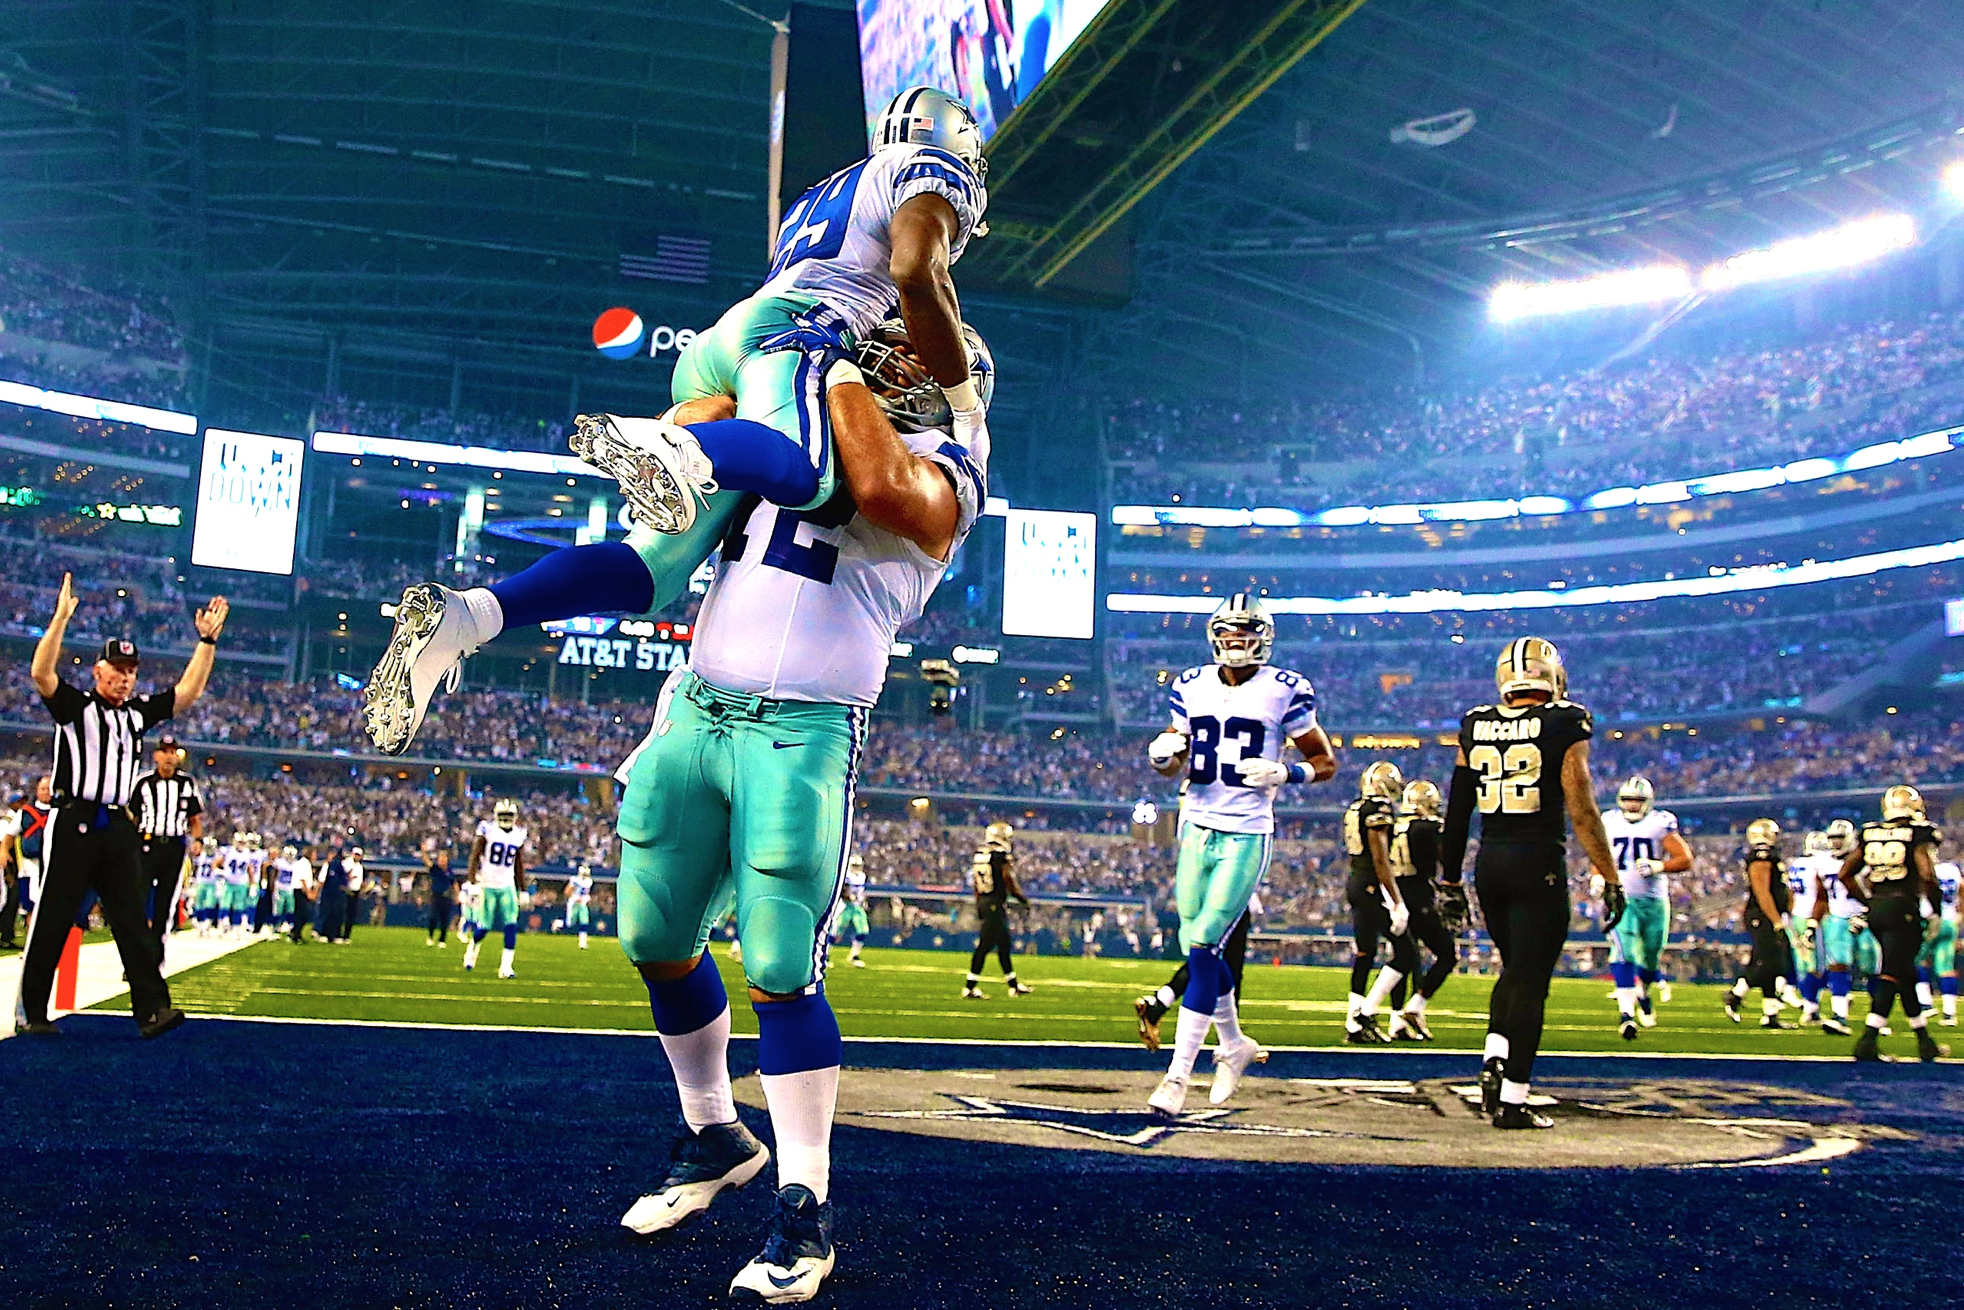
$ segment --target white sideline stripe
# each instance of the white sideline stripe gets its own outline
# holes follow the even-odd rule
[[[91,942],[80,947],[75,1011],[66,1011],[50,1006],[50,1019],[82,1011],[127,994],[120,956],[113,942]],[[259,939],[205,938],[189,932],[175,932],[166,937],[166,956],[162,972],[166,978],[194,969],[255,944]],[[0,1040],[14,1035],[14,1011],[18,1001],[25,951],[0,959],[0,998],[7,1003],[0,1013]]]
[[[653,1030],[473,1024],[239,1015],[193,1012],[192,1019],[246,1023],[440,1031],[530,1033],[559,1035],[657,1038]],[[1048,1049],[1144,1051],[1137,1042],[1113,1042],[845,1036],[846,1044]],[[1793,1055],[1634,1051],[1560,1051],[1543,1049],[1540,1056],[1586,1059],[1737,1061],[1777,1063],[1852,1063],[1847,1055]],[[1341,1052],[1389,1056],[1418,1055],[1481,1058],[1485,1052],[1477,1048],[1362,1048],[1341,1043],[1325,1046],[1263,1045],[1271,1053],[1310,1054]],[[756,1040],[756,1034],[732,1033],[731,1040]]]

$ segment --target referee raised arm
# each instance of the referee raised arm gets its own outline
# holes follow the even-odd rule
[[[64,576],[52,621],[36,647],[31,670],[33,681],[55,723],[53,790],[56,811],[47,831],[40,892],[28,931],[21,988],[21,1031],[35,1036],[59,1033],[48,1017],[49,995],[70,927],[88,890],[97,891],[130,984],[131,1008],[143,1037],[155,1037],[181,1024],[185,1015],[172,1007],[161,969],[161,947],[146,918],[138,829],[127,809],[136,779],[144,732],[195,702],[205,688],[229,606],[218,596],[194,617],[199,643],[175,688],[135,697],[138,649],[127,639],[108,639],[93,667],[94,690],[86,694],[61,679],[58,670],[64,632],[77,606],[70,576]]]

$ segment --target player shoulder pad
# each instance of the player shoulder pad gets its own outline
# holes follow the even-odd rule
[[[1587,708],[1579,703],[1563,699],[1552,703],[1550,708],[1560,711],[1563,717],[1574,723],[1581,734],[1586,737],[1593,735],[1593,715]]]
[[[1183,686],[1198,680],[1205,669],[1213,666],[1198,666],[1187,669],[1174,680],[1174,686]]]
[[[931,193],[941,195],[956,211],[959,228],[955,244],[958,248],[973,232],[987,206],[987,192],[970,166],[951,152],[931,145],[900,145],[881,149],[896,151],[892,174],[893,205],[897,207],[918,194]]]
[[[1679,822],[1674,812],[1660,808],[1654,808],[1652,813],[1662,821],[1663,825],[1667,831],[1676,832],[1679,827]]]
[[[1370,798],[1364,802],[1362,817],[1367,826],[1393,826],[1396,819],[1396,813],[1389,801],[1379,798]]]

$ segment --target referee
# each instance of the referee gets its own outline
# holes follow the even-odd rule
[[[175,688],[134,697],[139,655],[133,641],[111,638],[93,667],[94,690],[85,694],[58,676],[65,627],[78,606],[70,576],[64,576],[51,622],[36,647],[30,674],[55,724],[52,787],[56,809],[47,834],[40,892],[28,931],[21,984],[21,1031],[30,1035],[58,1035],[48,1016],[50,994],[68,933],[89,890],[98,895],[118,949],[130,989],[132,1010],[142,1037],[156,1037],[183,1023],[184,1013],[172,1007],[161,969],[162,949],[145,915],[139,832],[128,811],[143,733],[195,702],[205,689],[229,606],[218,596],[194,617],[199,643]]]
[[[138,778],[132,791],[131,809],[141,836],[141,890],[147,901],[151,931],[161,944],[172,923],[189,841],[203,836],[203,802],[195,781],[178,769],[184,757],[174,734],[161,734],[153,755],[156,768]]]

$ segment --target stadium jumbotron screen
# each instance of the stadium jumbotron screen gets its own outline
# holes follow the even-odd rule
[[[1013,509],[1008,510],[1003,578],[1003,633],[1011,635],[1088,639],[1093,636],[1096,556],[1095,545],[1097,514]]]
[[[997,131],[1110,0],[859,0],[862,75],[869,128],[894,95],[909,86],[930,85],[954,91],[973,108],[985,141]]]
[[[215,429],[206,430],[196,508],[191,562],[197,565],[280,575],[293,573],[299,506],[299,488],[305,443],[297,439]]]

